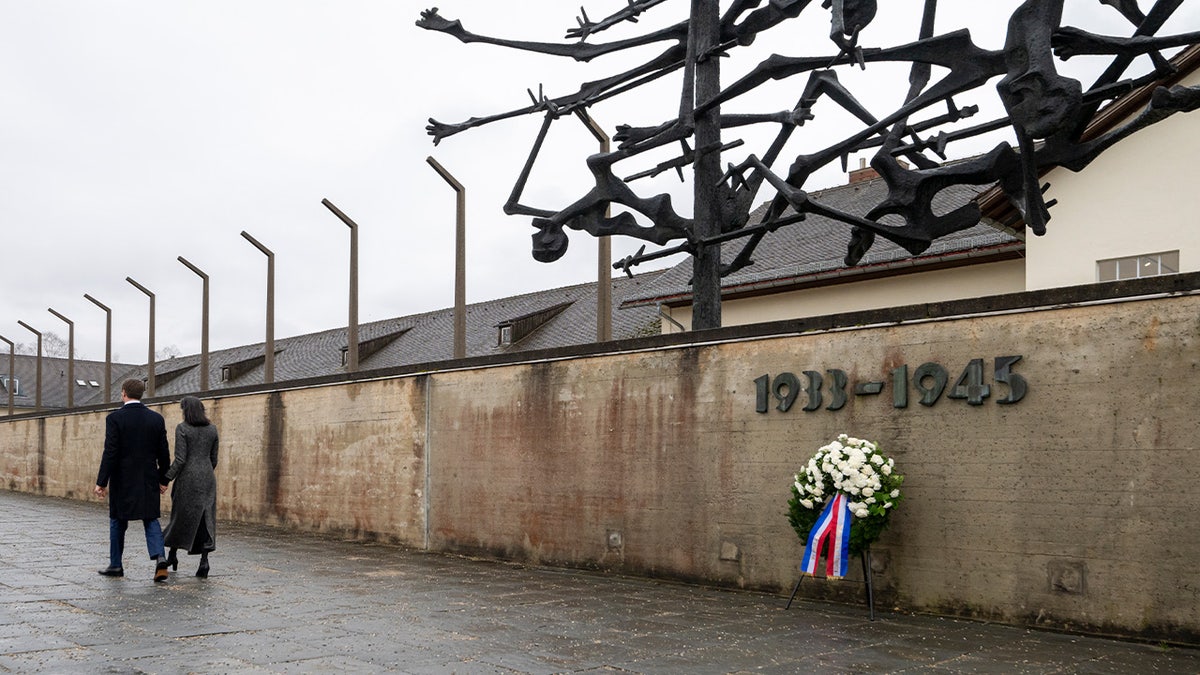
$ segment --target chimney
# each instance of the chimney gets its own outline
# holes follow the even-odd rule
[[[849,172],[849,179],[848,184],[852,185],[861,182],[880,177],[879,174],[872,168],[867,165],[866,158],[859,158],[859,168]]]
[[[880,177],[879,173],[867,165],[867,160],[861,157],[859,163],[859,168],[849,172],[849,179],[848,184],[852,185],[858,183],[874,179]],[[896,162],[901,169],[908,169],[910,165],[903,160],[897,158]]]

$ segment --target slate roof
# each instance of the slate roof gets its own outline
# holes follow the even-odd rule
[[[42,408],[66,408],[68,386],[74,386],[74,405],[81,406],[104,403],[103,391],[105,363],[76,359],[74,363],[74,379],[85,383],[69,385],[67,379],[68,359],[44,356],[42,362]],[[35,408],[37,389],[37,357],[33,355],[14,354],[13,358],[14,372],[19,384],[14,396],[14,410]],[[0,410],[7,411],[8,391],[4,388],[2,380],[9,378],[9,353],[6,348],[0,352]],[[112,368],[113,385],[118,389],[122,374],[133,368],[132,364],[113,363]],[[119,394],[113,399],[119,400]]]
[[[805,221],[786,226],[766,235],[755,250],[753,264],[722,279],[722,296],[727,298],[741,293],[762,292],[766,289],[804,285],[824,278],[908,271],[927,265],[944,264],[951,256],[976,258],[1013,253],[1024,249],[1023,241],[983,223],[938,239],[922,254],[914,256],[894,243],[880,237],[856,267],[843,264],[852,226],[842,222],[810,214]],[[887,195],[887,185],[881,177],[810,193],[810,199],[847,213],[862,216]],[[675,304],[690,302],[691,294],[689,283],[692,273],[692,262],[690,257],[647,286],[645,292],[631,297],[625,306],[629,307],[660,302]],[[940,191],[933,200],[934,214],[945,214],[971,201],[988,186],[954,185]],[[743,247],[744,239],[723,244],[722,260],[731,261]],[[751,214],[749,225],[759,223],[768,206],[766,202]],[[880,222],[886,225],[904,225],[899,217],[885,216]],[[784,215],[795,215],[790,207]]]
[[[596,342],[596,286],[594,282],[469,304],[466,308],[466,353],[468,357],[570,346]],[[453,355],[453,307],[359,325],[360,371],[450,360]],[[347,330],[345,326],[320,332],[275,340],[274,382],[278,383],[345,372],[343,352],[347,345]],[[209,356],[209,390],[261,384],[264,376],[264,342],[211,352]],[[200,386],[200,354],[174,357],[155,364],[156,397],[168,397],[197,392]],[[614,340],[659,334],[660,322],[655,306],[613,310],[612,331]],[[511,345],[499,344],[499,325],[542,314],[545,322]],[[630,279],[619,276],[613,278],[612,299],[614,309],[654,280],[652,274]],[[126,377],[147,377],[144,364],[120,375],[114,369],[114,388]],[[232,378],[222,381],[222,368],[230,367]]]

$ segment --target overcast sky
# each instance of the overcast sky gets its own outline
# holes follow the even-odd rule
[[[453,122],[524,106],[541,83],[550,97],[571,93],[582,82],[619,72],[662,51],[654,47],[585,64],[478,44],[469,45],[414,26],[425,4],[393,0],[105,0],[0,0],[4,18],[0,42],[0,243],[0,335],[25,344],[35,338],[16,321],[66,337],[66,324],[46,311],[50,306],[76,322],[76,351],[82,358],[104,359],[104,313],[83,297],[90,294],[114,310],[114,359],[142,364],[147,356],[148,298],[124,279],[129,276],[156,294],[156,347],[199,352],[201,280],[176,259],[182,255],[211,276],[211,349],[263,341],[267,258],[239,235],[244,229],[276,253],[276,338],[345,326],[347,318],[349,230],[320,204],[327,197],[360,225],[360,320],[364,323],[453,305],[454,192],[424,162],[432,154],[468,188],[467,298],[469,303],[595,279],[596,243],[589,235],[572,233],[569,254],[553,265],[531,259],[529,217],[507,217],[500,211],[537,131],[540,118],[520,118],[469,131],[433,146],[424,129],[428,117]],[[477,33],[557,42],[574,23],[579,4],[556,0],[441,0],[439,11]],[[576,120],[557,122],[524,199],[533,206],[560,209],[587,190],[583,159],[597,144]],[[816,0],[801,16],[723,63],[723,82],[732,82],[772,51],[791,56],[830,55],[829,14]],[[591,111],[610,134],[618,123],[654,125],[675,114],[680,81],[675,77]],[[937,32],[968,26],[980,46],[999,49],[1014,1],[944,0]],[[887,0],[860,40],[866,46],[888,46],[916,39],[921,0]],[[873,64],[847,82],[862,101],[886,113],[906,88],[907,70]],[[1067,22],[1102,32],[1127,30],[1115,11],[1095,0],[1067,0]],[[689,2],[670,0],[636,23],[598,35],[592,41],[610,41],[684,18]],[[803,78],[763,86],[762,98],[737,102],[747,110],[772,111],[794,106]],[[819,149],[831,141],[818,124],[838,114],[817,109],[818,119],[798,131],[794,154]],[[681,212],[690,213],[687,190],[673,175],[635,185],[645,195],[671,191]],[[1169,28],[1197,31],[1198,4],[1190,0]],[[585,6],[594,21],[624,6],[627,0],[586,0]],[[838,172],[823,172],[808,188],[844,182]],[[641,241],[616,240],[615,259],[636,250]]]

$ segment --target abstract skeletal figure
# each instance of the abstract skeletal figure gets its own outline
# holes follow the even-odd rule
[[[614,26],[635,20],[666,0],[626,0],[626,7],[596,22],[584,12],[563,43],[517,41],[477,35],[432,9],[423,12],[417,26],[451,35],[464,43],[478,42],[585,61],[637,47],[663,43],[663,52],[634,68],[582,85],[577,92],[553,98],[539,94],[524,108],[449,125],[431,119],[427,129],[435,143],[468,129],[521,115],[543,114],[544,122],[505,207],[506,214],[533,216],[533,256],[544,263],[559,259],[567,249],[567,228],[598,236],[625,235],[693,254],[729,241],[743,240],[738,254],[718,266],[722,276],[753,263],[753,252],[767,233],[799,222],[812,213],[848,224],[847,265],[857,264],[878,235],[917,255],[939,237],[974,226],[982,215],[974,202],[939,216],[933,209],[934,196],[949,185],[997,185],[1036,235],[1044,234],[1050,215],[1039,176],[1056,165],[1078,172],[1112,144],[1175,113],[1200,108],[1200,88],[1158,87],[1144,110],[1131,121],[1096,138],[1084,140],[1084,129],[1102,104],[1136,88],[1165,80],[1174,70],[1159,51],[1200,43],[1200,33],[1155,36],[1184,0],[1156,0],[1145,14],[1134,0],[1095,0],[1119,12],[1132,26],[1132,37],[1101,36],[1061,24],[1063,0],[1027,0],[1012,13],[1003,50],[977,47],[966,30],[934,34],[937,0],[925,0],[920,34],[909,44],[872,48],[859,43],[860,32],[876,16],[876,0],[827,0],[818,7],[808,0],[734,0],[719,20],[719,41],[707,50],[698,49],[689,28],[697,24],[697,8],[710,0],[693,0],[689,19],[633,38],[594,44],[586,40]],[[617,149],[586,158],[594,187],[563,208],[537,208],[520,203],[530,173],[552,122],[675,72],[682,72],[683,94],[677,115],[653,127],[617,126]],[[718,114],[720,131],[752,125],[774,125],[778,130],[769,146],[732,165],[714,185],[720,206],[717,226],[704,228],[676,211],[668,194],[641,196],[628,185],[639,178],[696,164],[702,155],[732,151],[743,141],[719,139],[697,147],[697,125],[702,116],[770,81],[805,76],[798,102],[789,110],[757,114]],[[801,16],[806,10],[830,24],[830,54],[801,57],[773,55],[708,99],[697,96],[696,72],[708,61],[752,43],[759,34]],[[804,185],[821,167],[876,147],[871,164],[888,186],[887,195],[863,216],[845,213],[810,199]],[[902,105],[880,117],[861,104],[838,79],[837,68],[863,68],[878,62],[896,62],[910,66],[910,89]],[[827,98],[863,123],[860,130],[814,153],[792,157],[784,170],[783,148],[797,127],[814,118],[816,105]],[[1006,115],[983,123],[945,130],[979,111],[954,102],[994,79]],[[1016,148],[1005,141],[969,161],[945,162],[947,144],[1007,127],[1016,136]],[[1111,55],[1110,66],[1090,88],[1057,72],[1055,61],[1083,54]],[[678,157],[620,178],[615,165],[674,143],[682,149]],[[776,190],[760,223],[750,223],[748,217],[765,182]],[[1153,72],[1134,78],[1124,74],[1135,57],[1149,54]],[[618,264],[626,270],[648,258],[640,253]],[[932,66],[939,66],[946,74],[933,81]],[[628,209],[611,215],[609,204]]]

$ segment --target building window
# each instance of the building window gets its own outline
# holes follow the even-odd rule
[[[11,378],[8,376],[0,376],[0,385],[5,393],[10,392],[10,382],[11,384],[11,391],[14,396],[21,396],[20,380],[16,378]]]
[[[1179,250],[1167,252],[1102,260],[1097,262],[1098,281],[1102,282],[1149,277],[1179,273]]]

